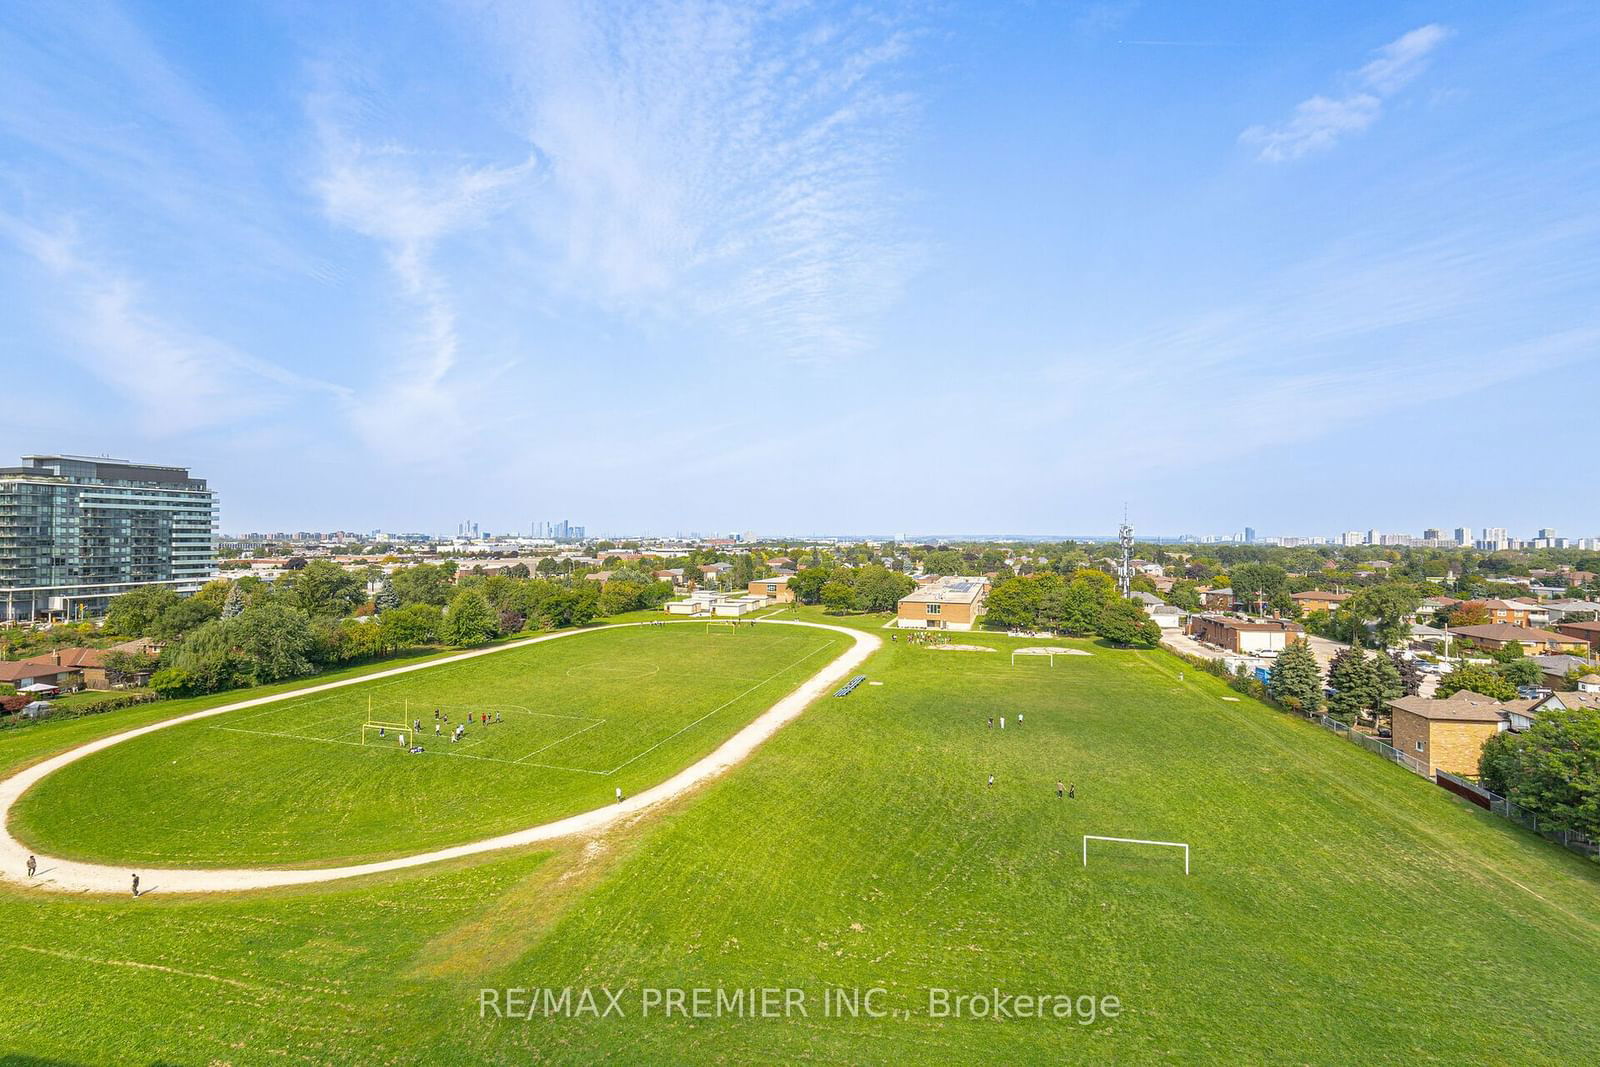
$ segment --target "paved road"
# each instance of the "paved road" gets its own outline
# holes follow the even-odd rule
[[[763,625],[801,626],[835,631],[853,638],[853,644],[800,686],[723,743],[714,752],[660,784],[618,803],[552,822],[476,842],[393,859],[343,867],[299,870],[138,868],[143,888],[150,892],[226,892],[325,882],[401,869],[600,830],[678,796],[728,771],[857,667],[883,643],[876,635],[837,626],[794,620],[768,620]],[[92,741],[29,767],[0,782],[0,827],[8,820],[11,807],[27,789],[64,766],[109,747],[178,724],[469,659],[552,640],[573,638],[599,630],[651,624],[627,623],[551,634],[393,669],[196,712]],[[133,868],[76,862],[38,854],[38,876],[25,878],[26,848],[5,829],[0,831],[0,879],[34,888],[59,891],[129,893]]]

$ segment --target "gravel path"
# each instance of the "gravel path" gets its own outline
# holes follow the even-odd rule
[[[835,631],[853,638],[853,644],[799,687],[724,742],[714,752],[662,782],[620,803],[484,840],[393,859],[341,867],[291,870],[261,868],[241,869],[140,868],[141,892],[184,893],[228,892],[325,882],[406,868],[597,831],[681,795],[735,766],[839,681],[855,670],[883,641],[874,635],[838,626],[792,620],[768,620],[763,625],[802,626]],[[604,629],[650,624],[627,623],[561,632],[269,696],[242,701],[186,715],[95,740],[25,768],[0,783],[0,879],[49,891],[129,893],[133,869],[70,861],[38,854],[38,874],[29,880],[24,873],[28,850],[11,836],[8,825],[10,809],[27,789],[62,767],[116,744],[179,724],[321,692]]]

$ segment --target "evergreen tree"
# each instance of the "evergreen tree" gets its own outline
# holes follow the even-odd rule
[[[384,575],[374,600],[375,614],[380,615],[400,606],[400,599],[387,575]]]
[[[1323,699],[1323,681],[1320,668],[1306,641],[1292,641],[1278,657],[1271,668],[1268,689],[1274,699],[1288,707],[1310,714],[1320,711]]]
[[[244,611],[246,606],[246,600],[242,589],[238,583],[233,583],[230,587],[221,609],[221,619],[231,619],[236,617]]]
[[[1339,720],[1347,723],[1352,722],[1363,712],[1373,708],[1378,704],[1379,682],[1373,663],[1358,646],[1352,646],[1336,654],[1329,665],[1328,684],[1335,691],[1329,700],[1330,713]]]

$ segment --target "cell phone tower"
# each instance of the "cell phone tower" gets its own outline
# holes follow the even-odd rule
[[[1134,542],[1132,526],[1127,522],[1126,506],[1124,519],[1120,526],[1118,539],[1122,551],[1118,577],[1119,592],[1123,598],[1127,598],[1131,590],[1132,557]]]

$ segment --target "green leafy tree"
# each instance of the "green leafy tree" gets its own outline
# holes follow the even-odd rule
[[[450,571],[440,565],[421,564],[398,570],[391,577],[391,582],[402,604],[430,604],[441,607],[449,602],[452,594],[453,567]]]
[[[794,593],[798,603],[812,605],[821,603],[821,590],[831,577],[833,572],[825,568],[813,566],[799,571],[790,578],[789,587]]]
[[[166,609],[178,603],[181,598],[167,586],[143,586],[111,599],[105,620],[105,629],[110,633],[132,637],[150,636],[149,631],[154,623]]]
[[[304,567],[280,580],[280,593],[287,602],[312,618],[324,617],[341,618],[349,615],[364,598],[361,579],[331,560],[317,559],[308,561]]]
[[[1165,597],[1168,603],[1186,612],[1197,612],[1202,608],[1196,584],[1192,581],[1184,579],[1175,582]]]
[[[985,622],[987,626],[1004,629],[1018,628],[1031,629],[1038,624],[1040,583],[1037,579],[1025,578],[1015,578],[997,582],[992,588],[985,607]]]
[[[206,693],[219,691],[237,686],[249,678],[248,665],[237,649],[229,632],[234,622],[225,623],[217,620],[202,625],[182,639],[171,656],[170,668],[180,673],[164,679],[163,684],[186,693]]]
[[[1442,677],[1435,692],[1435,697],[1441,699],[1462,691],[1469,691],[1497,700],[1510,700],[1516,698],[1516,687],[1495,669],[1487,665],[1464,662]]]
[[[1480,775],[1491,788],[1538,815],[1542,827],[1576,831],[1600,838],[1600,709],[1583,709],[1542,711],[1529,729],[1519,734],[1501,733],[1486,744],[1480,759]]]
[[[1270,671],[1268,690],[1274,699],[1285,706],[1311,715],[1321,710],[1323,699],[1323,680],[1321,670],[1307,641],[1291,641],[1275,661]]]
[[[580,581],[552,586],[539,602],[537,614],[541,627],[551,629],[585,625],[594,619],[598,612],[600,591],[593,582]]]
[[[855,589],[849,584],[836,578],[824,584],[820,592],[820,601],[830,612],[841,613],[849,611],[853,608],[855,600]]]
[[[384,612],[378,624],[385,646],[396,649],[419,647],[436,643],[439,639],[441,620],[440,610],[431,604],[417,603],[394,608]]]
[[[456,594],[444,616],[441,633],[447,643],[460,647],[469,647],[482,644],[498,635],[498,620],[481,593],[472,589],[463,589]]]
[[[877,565],[864,567],[858,574],[854,587],[854,609],[863,612],[888,612],[896,610],[899,600],[912,591],[916,584],[911,578]]]
[[[1153,647],[1160,641],[1160,626],[1148,618],[1143,608],[1138,602],[1117,598],[1106,604],[1101,611],[1096,629],[1100,636],[1116,644]]]
[[[1500,663],[1497,669],[1503,678],[1514,687],[1535,686],[1541,682],[1543,675],[1538,663],[1530,658],[1520,657]]]
[[[1342,607],[1360,622],[1364,631],[1370,626],[1370,631],[1381,649],[1403,643],[1409,634],[1409,620],[1420,607],[1423,594],[1418,587],[1407,582],[1393,581],[1359,590]]]
[[[1234,567],[1229,578],[1236,599],[1249,605],[1252,611],[1257,611],[1264,607],[1281,615],[1290,616],[1298,615],[1298,607],[1290,594],[1287,575],[1282,568],[1272,564],[1246,563]]]
[[[269,602],[248,608],[236,618],[222,625],[244,662],[246,671],[255,683],[270,683],[310,673],[314,669],[311,657],[314,641],[310,618],[305,612],[287,605]]]

